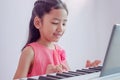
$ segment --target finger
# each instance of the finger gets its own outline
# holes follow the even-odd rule
[[[92,67],[96,67],[102,62],[100,60],[96,60],[92,63]]]
[[[99,60],[95,60],[95,62],[94,62],[96,65],[97,66],[102,62]]]
[[[61,65],[57,65],[56,67],[56,71],[60,73],[63,72],[62,67]]]
[[[67,71],[70,70],[70,69],[67,64],[61,63],[61,64],[63,71]]]
[[[96,65],[95,61],[91,63],[91,67],[96,67]]]
[[[90,60],[87,60],[86,63],[86,68],[91,67],[93,66],[90,64],[92,64]]]
[[[54,73],[55,71],[55,66],[51,64],[50,63],[47,67],[46,72],[47,74],[51,73]]]

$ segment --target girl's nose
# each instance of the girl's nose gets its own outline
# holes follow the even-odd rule
[[[62,32],[63,30],[64,29],[62,24],[60,24],[59,26],[58,24],[57,30],[58,32]]]

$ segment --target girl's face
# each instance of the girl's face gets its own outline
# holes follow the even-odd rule
[[[67,16],[67,12],[63,9],[52,9],[50,12],[50,13],[44,15],[41,26],[40,30],[41,38],[42,39],[49,42],[57,42],[64,33],[66,28],[65,25],[66,27]]]

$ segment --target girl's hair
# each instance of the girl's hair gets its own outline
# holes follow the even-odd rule
[[[34,20],[35,16],[37,16],[42,19],[44,15],[48,13],[53,9],[65,9],[68,15],[68,11],[66,6],[65,3],[64,3],[60,0],[38,0],[34,3],[34,7],[32,11],[32,14],[29,25],[29,34],[27,42],[23,48],[22,51],[24,49],[27,44],[31,43],[36,41],[41,37],[38,29],[35,28],[34,24]]]

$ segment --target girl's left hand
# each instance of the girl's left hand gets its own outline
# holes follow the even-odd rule
[[[86,68],[95,67],[100,66],[98,65],[102,62],[100,60],[96,60],[92,62],[89,60],[87,60],[86,63]]]

